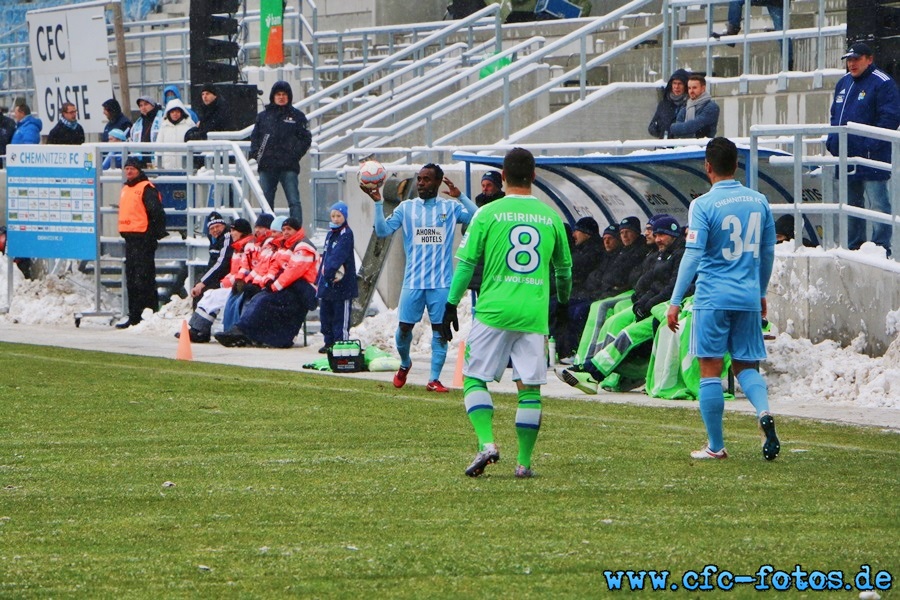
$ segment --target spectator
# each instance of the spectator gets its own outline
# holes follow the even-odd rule
[[[7,109],[4,107],[0,107],[0,157],[5,156],[7,146],[11,141],[16,129],[16,121],[6,115]],[[6,163],[0,162],[0,168]]]
[[[717,39],[722,35],[736,35],[740,32],[744,9],[744,0],[734,0],[729,3],[728,12],[728,22],[726,31],[723,34],[713,33],[713,37]],[[773,22],[773,28],[777,31],[783,31],[784,27],[784,0],[751,0],[751,6],[765,6]],[[788,49],[789,53],[788,64],[788,69],[793,71],[793,53],[792,42],[788,38]]]
[[[492,170],[485,173],[481,179],[481,183],[482,193],[477,195],[475,199],[475,205],[479,208],[506,196],[503,190],[502,174],[498,171]],[[474,311],[482,281],[484,264],[482,260],[476,266],[469,284],[468,288],[471,292],[473,312]],[[464,234],[466,230],[464,225],[463,230]]]
[[[15,106],[13,113],[17,126],[9,144],[39,144],[41,132],[43,125],[40,119],[31,114],[30,107],[26,104],[22,103]]]
[[[426,390],[443,393],[450,392],[439,380],[446,358],[447,342],[441,335],[441,325],[453,271],[452,253],[456,223],[468,224],[478,207],[457,188],[438,165],[430,163],[422,167],[417,174],[418,198],[402,201],[389,217],[385,219],[382,195],[378,189],[361,188],[375,203],[375,234],[379,237],[388,237],[401,228],[403,232],[406,265],[398,312],[399,321],[395,339],[402,364],[394,377],[393,384],[397,389],[404,386],[411,367],[410,351],[414,325],[420,321],[426,306],[432,329],[431,368]],[[441,197],[438,193],[442,182],[448,186],[450,198]]]
[[[77,121],[77,107],[72,103],[66,102],[62,104],[60,111],[60,120],[50,131],[47,138],[47,144],[62,145],[80,145],[84,143],[85,139],[85,134],[83,128]]]
[[[130,133],[130,140],[133,142],[142,142],[147,143],[156,142],[163,119],[163,114],[162,107],[157,104],[154,99],[148,96],[143,96],[137,99],[137,105],[141,115],[136,120],[132,126]],[[151,159],[145,156],[142,160],[143,167],[149,165]]]
[[[218,315],[223,309],[232,293],[233,287],[240,271],[243,260],[245,247],[254,240],[251,227],[249,221],[239,218],[234,221],[229,232],[230,240],[229,248],[230,252],[229,271],[219,282],[219,287],[205,289],[189,322],[189,333],[191,342],[200,343],[208,343],[211,338],[211,329]],[[180,337],[179,331],[175,336]],[[225,256],[222,252],[218,256]]]
[[[102,165],[103,170],[122,167],[122,152],[109,152],[104,159]],[[120,143],[125,141],[127,137],[127,133],[119,129],[113,128],[107,134],[110,143]]]
[[[123,114],[119,102],[113,97],[102,103],[103,113],[107,120],[104,130],[100,136],[101,143],[110,141],[109,137],[112,130],[117,129],[127,134],[132,126],[132,122]]]
[[[613,373],[626,357],[638,347],[651,343],[662,319],[653,316],[651,309],[660,304],[657,314],[662,317],[666,303],[670,298],[676,282],[679,267],[685,248],[679,223],[671,215],[656,218],[653,227],[654,238],[658,252],[651,266],[638,280],[631,298],[631,306],[622,308],[609,319],[604,328],[606,332],[599,351],[589,360],[584,362],[582,370],[558,370],[557,374],[562,381],[589,394],[597,393],[600,382]]]
[[[209,241],[209,257],[206,270],[191,290],[190,294],[194,301],[194,307],[206,290],[219,288],[221,280],[230,273],[232,249],[230,238],[225,220],[220,213],[213,211],[208,215],[206,224],[207,234]]]
[[[656,111],[648,127],[648,131],[651,136],[662,139],[670,137],[670,127],[674,123],[679,109],[685,105],[688,99],[687,88],[689,72],[683,69],[678,69],[672,74],[664,90],[663,97],[658,104]]]
[[[852,122],[893,130],[900,126],[900,95],[895,81],[886,73],[876,67],[872,49],[865,43],[858,42],[851,45],[847,53],[841,57],[846,60],[848,73],[841,78],[837,84],[831,110],[831,126],[840,126]],[[892,213],[887,181],[892,172],[861,165],[857,165],[847,176],[847,197],[850,206],[864,207],[867,198],[871,209],[888,214]],[[850,134],[847,138],[847,157],[861,157],[891,163],[891,142]],[[856,251],[866,240],[866,220],[855,217],[848,217],[848,248]],[[892,225],[874,222],[872,242],[885,248],[887,256],[891,255]],[[826,147],[832,155],[838,156],[840,152],[838,134],[834,132],[827,137]]]
[[[166,236],[165,223],[165,214],[158,191],[149,181],[142,169],[142,161],[134,156],[125,161],[124,173],[126,180],[120,196],[118,214],[118,229],[125,242],[125,270],[128,301],[128,316],[117,324],[115,328],[124,329],[141,322],[143,310],[149,308],[156,313],[159,304],[155,265],[155,253],[159,240]]]
[[[196,123],[199,121],[198,115],[190,108],[185,107],[183,104],[183,100],[177,86],[173,85],[168,85],[164,87],[163,94],[163,100],[162,104],[167,107],[172,100],[176,99],[182,102],[183,109],[190,118]]]
[[[260,184],[270,206],[274,207],[276,187],[280,183],[287,199],[291,217],[302,223],[302,210],[299,191],[299,179],[300,161],[311,145],[312,137],[305,114],[292,106],[292,89],[286,81],[278,81],[273,86],[270,93],[270,102],[258,116],[251,136],[250,159],[257,159]]]
[[[670,138],[696,138],[715,137],[720,112],[719,107],[706,90],[706,80],[703,75],[693,74],[688,77],[688,102],[677,111],[676,122],[670,126]]]
[[[358,296],[358,290],[353,233],[348,224],[348,206],[342,202],[337,202],[330,209],[331,224],[326,237],[316,285],[321,327],[324,339],[324,346],[318,350],[325,354],[335,342],[348,339],[349,335],[352,299]]]
[[[794,216],[790,214],[784,214],[775,221],[776,243],[791,241],[795,238],[794,232],[795,222]],[[805,247],[816,247],[816,244],[804,236],[801,243]]]
[[[167,103],[164,118],[159,130],[158,136],[156,141],[161,143],[180,144],[184,142],[187,131],[194,127],[195,123],[191,118],[180,99],[176,98]],[[162,152],[160,162],[163,169],[173,170],[177,169],[181,170],[185,169],[185,156],[176,152]]]
[[[224,100],[218,96],[218,92],[216,88],[213,84],[206,84],[202,86],[201,95],[202,104],[199,108],[199,114],[200,120],[197,125],[204,135],[208,134],[211,131],[228,131],[230,127],[230,119],[228,114],[227,105]]]
[[[262,290],[249,301],[236,325],[229,330],[215,335],[217,341],[224,346],[229,347],[252,345],[285,348],[291,347],[305,320],[308,311],[316,308],[316,289],[313,285],[317,275],[319,258],[316,249],[307,238],[298,220],[288,217],[282,224],[282,235],[276,245],[277,251],[262,281]]]

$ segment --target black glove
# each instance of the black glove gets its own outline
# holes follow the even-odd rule
[[[649,308],[643,303],[638,302],[633,305],[633,312],[637,320],[644,320],[650,316],[650,312]]]
[[[244,280],[236,280],[233,287],[234,293],[238,294],[242,293],[245,287],[246,283]]]
[[[457,306],[446,302],[444,315],[440,330],[440,334],[443,340],[449,343],[453,337],[453,331],[459,331],[459,325],[457,311]]]
[[[556,307],[555,316],[555,326],[557,331],[565,329],[567,327],[569,320],[569,316],[568,312],[569,308],[569,304],[558,303]]]

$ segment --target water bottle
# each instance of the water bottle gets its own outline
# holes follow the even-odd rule
[[[556,347],[556,343],[555,338],[551,336],[548,341],[548,367],[551,367],[555,365],[557,361]]]

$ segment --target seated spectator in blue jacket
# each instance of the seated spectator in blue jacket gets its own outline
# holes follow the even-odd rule
[[[685,105],[688,99],[687,88],[689,72],[683,69],[678,69],[671,76],[664,91],[663,96],[658,105],[655,113],[648,127],[648,132],[652,136],[660,139],[670,137],[670,127],[675,121],[679,109]]]
[[[39,144],[43,125],[41,120],[33,115],[28,105],[23,103],[16,106],[13,112],[14,119],[17,121],[17,127],[9,144]]]
[[[691,74],[688,80],[688,100],[684,106],[679,109],[676,118],[676,122],[671,125],[670,132],[670,138],[711,138],[716,136],[720,108],[713,100],[706,89],[706,81],[704,76],[697,74]]]

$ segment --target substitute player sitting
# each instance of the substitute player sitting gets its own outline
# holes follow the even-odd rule
[[[708,434],[707,446],[690,454],[695,459],[727,459],[723,434],[724,397],[721,382],[724,354],[731,352],[732,368],[746,396],[756,410],[763,440],[762,453],[766,460],[776,459],[780,449],[773,418],[770,414],[766,384],[758,370],[758,363],[766,358],[761,322],[766,315],[766,293],[774,262],[775,226],[768,202],[763,194],[745,187],[734,179],[738,156],[736,147],[729,139],[713,138],[706,147],[705,169],[712,186],[712,190],[691,202],[685,252],[666,316],[670,330],[677,331],[680,306],[696,273],[690,353],[698,357],[700,369],[699,409]]]
[[[399,304],[399,325],[394,338],[402,364],[393,379],[393,385],[399,389],[405,385],[411,365],[410,351],[413,326],[420,321],[426,306],[433,330],[431,370],[426,390],[436,392],[449,392],[439,379],[447,355],[447,342],[441,338],[440,329],[453,272],[452,253],[456,225],[469,223],[478,207],[447,178],[439,165],[428,163],[417,173],[417,189],[419,198],[402,201],[389,217],[385,218],[382,197],[378,189],[360,188],[375,201],[375,232],[378,237],[388,237],[399,229],[403,230],[406,264]],[[447,185],[451,199],[439,196],[438,191],[442,182]]]
[[[465,473],[472,478],[481,475],[487,465],[499,461],[500,456],[492,433],[493,402],[486,385],[489,380],[499,381],[510,359],[518,391],[518,408],[515,421],[518,440],[518,463],[514,475],[519,478],[532,478],[531,459],[541,422],[542,411],[540,386],[546,383],[545,337],[548,333],[548,319],[551,269],[555,269],[558,302],[557,318],[565,319],[571,287],[572,260],[563,222],[556,212],[531,194],[535,173],[535,157],[526,149],[516,148],[506,154],[503,164],[503,178],[507,185],[507,196],[481,208],[473,220],[457,252],[458,264],[444,313],[442,332],[448,342],[458,327],[456,307],[465,292],[476,264],[484,258],[484,276],[471,331],[465,348],[464,397],[466,410],[477,435],[479,451]]]

